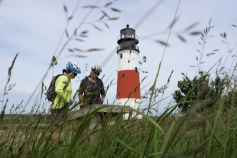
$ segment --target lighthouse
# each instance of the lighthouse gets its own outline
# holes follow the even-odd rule
[[[117,83],[116,104],[117,105],[125,106],[129,106],[134,109],[139,110],[140,108],[141,100],[140,83],[139,74],[138,63],[138,59],[137,59],[139,52],[140,54],[139,47],[136,45],[139,43],[138,38],[135,33],[135,31],[133,28],[129,28],[129,24],[125,28],[120,31],[120,36],[118,36],[118,42],[117,40],[118,45],[117,49],[118,61],[118,68]],[[141,118],[141,115],[137,115],[134,111],[131,117]],[[126,120],[129,116],[129,114],[125,114],[124,117]]]

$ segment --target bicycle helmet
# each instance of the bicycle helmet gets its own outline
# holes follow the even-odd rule
[[[79,67],[74,63],[70,61],[66,64],[67,71],[68,70],[72,72],[77,74],[81,74],[81,71]]]
[[[97,72],[100,73],[102,72],[102,67],[101,69],[100,65],[98,65],[94,64],[91,68],[92,70]]]

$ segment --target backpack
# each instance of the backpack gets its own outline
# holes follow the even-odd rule
[[[51,81],[47,91],[46,94],[46,99],[47,99],[51,102],[55,99],[56,95],[57,95],[55,91],[55,83],[58,77],[64,74],[59,74],[55,76],[54,76]],[[64,87],[64,88],[65,89],[67,86]]]

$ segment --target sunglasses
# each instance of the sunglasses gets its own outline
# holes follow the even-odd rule
[[[77,76],[77,73],[74,73],[75,76]]]

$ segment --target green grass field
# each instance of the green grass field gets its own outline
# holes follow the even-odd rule
[[[0,157],[88,157],[143,157],[229,157],[236,157],[237,153],[235,149],[237,144],[236,137],[237,132],[236,127],[236,116],[233,109],[226,113],[222,113],[219,108],[211,113],[207,113],[191,110],[185,116],[171,115],[165,113],[158,117],[146,116],[144,114],[143,119],[139,120],[134,119],[124,120],[120,116],[113,125],[109,124],[110,117],[101,122],[102,127],[96,127],[92,130],[89,130],[88,125],[93,115],[87,116],[80,120],[67,121],[62,130],[61,136],[56,140],[52,142],[52,135],[56,128],[51,126],[49,117],[30,116],[30,120],[25,117],[24,124],[11,125],[7,125],[2,122],[0,136]],[[41,126],[43,122],[46,126]]]

